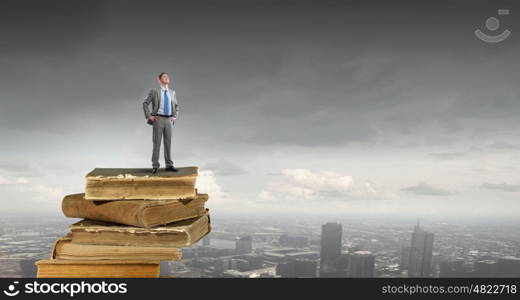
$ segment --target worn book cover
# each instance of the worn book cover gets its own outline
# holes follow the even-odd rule
[[[171,223],[162,226],[151,228],[144,228],[98,221],[88,220],[83,220],[69,226],[73,243],[83,244],[100,245],[157,247],[188,247],[194,244],[211,231],[209,215],[207,208],[204,215],[195,218]]]
[[[181,249],[169,247],[147,247],[125,246],[98,245],[78,244],[72,242],[72,237],[68,235],[58,239],[55,243],[52,252],[52,259],[75,260],[142,260],[169,261],[178,260],[182,257]]]
[[[196,217],[205,214],[205,203],[208,199],[208,194],[197,194],[195,198],[191,199],[157,200],[130,200],[108,201],[94,201],[85,199],[85,194],[74,194],[65,196],[62,202],[62,210],[65,216],[73,218],[82,218],[148,228]]]
[[[133,260],[101,260],[97,261],[85,260],[68,260],[50,259],[48,260],[41,260],[36,262],[37,270],[37,278],[158,278],[160,274],[160,262],[148,260],[139,261]]]
[[[150,169],[142,168],[136,168],[132,169],[124,168],[97,168],[86,175],[85,198],[89,200],[114,200],[137,199],[191,199],[196,196],[195,185],[198,172],[198,167],[181,167],[178,172],[171,172],[162,170],[155,174],[151,174]]]

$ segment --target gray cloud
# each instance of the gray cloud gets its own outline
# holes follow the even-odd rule
[[[496,190],[506,192],[516,192],[520,191],[520,185],[516,184],[502,183],[492,183],[484,182],[480,187],[485,189]]]
[[[505,141],[495,141],[488,146],[491,148],[499,149],[512,150],[520,150],[520,144],[513,143]]]
[[[11,157],[7,158],[0,158],[0,171],[5,174],[9,174],[11,176],[36,177],[42,176],[43,174],[39,168],[34,163],[29,160],[18,157]]]
[[[388,4],[378,3],[376,10],[371,3],[330,1],[319,6],[312,2],[301,1],[297,4],[249,1],[222,1],[216,6],[204,1],[130,3],[90,1],[78,7],[67,2],[55,2],[60,12],[50,5],[30,6],[10,3],[0,16],[3,38],[9,59],[0,60],[0,98],[4,99],[0,113],[0,123],[3,128],[18,128],[31,131],[39,130],[70,134],[87,125],[82,122],[74,122],[77,111],[88,119],[98,120],[100,115],[108,115],[113,123],[130,123],[141,117],[139,102],[149,87],[156,85],[154,75],[163,69],[171,72],[182,99],[183,114],[190,122],[186,130],[191,134],[203,134],[219,143],[237,142],[260,145],[339,146],[355,142],[371,143],[394,133],[409,137],[448,132],[472,136],[472,120],[479,118],[479,130],[498,131],[505,121],[518,123],[517,78],[518,60],[513,59],[519,47],[517,40],[508,41],[507,48],[489,62],[490,50],[481,44],[476,44],[472,32],[482,14],[496,5],[462,1],[447,11],[442,3],[425,5],[410,1]],[[407,19],[410,11],[414,12],[414,24],[384,22],[389,15],[396,20]],[[38,37],[37,43],[44,47],[27,47],[25,36]],[[21,25],[14,19],[19,13],[27,16],[27,22]],[[26,122],[16,122],[16,115],[31,115]],[[447,23],[427,22],[431,18],[441,16]],[[165,40],[157,31],[164,31],[169,38]],[[432,143],[442,143],[442,139],[428,139]],[[170,17],[172,11],[180,12],[175,18]],[[473,54],[467,55],[467,47],[471,47]],[[68,125],[55,121],[64,118]],[[269,24],[265,24],[265,16],[269,15]],[[392,45],[401,45],[398,52]]]
[[[429,196],[445,196],[456,195],[457,193],[438,187],[433,186],[428,184],[424,182],[419,182],[419,183],[415,185],[402,188],[401,187],[401,191],[414,194],[416,195]]]

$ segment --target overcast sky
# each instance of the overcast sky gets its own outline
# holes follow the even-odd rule
[[[402,215],[410,218],[423,215],[516,217],[520,216],[520,120],[519,5],[511,1],[187,1],[45,1],[4,1],[0,7],[0,185],[2,211],[59,212],[63,194],[83,192],[85,173],[96,167],[151,167],[151,127],[146,126],[141,104],[149,89],[157,86],[156,75],[162,71],[169,72],[180,99],[181,112],[173,130],[173,158],[176,166],[200,166],[199,190],[210,194],[208,205],[213,213],[308,214]],[[472,33],[479,28],[494,35],[508,28],[512,33],[505,41],[494,44],[482,42]],[[498,17],[501,26],[494,33],[484,28],[487,17]],[[511,14],[498,16],[497,9],[509,9]]]

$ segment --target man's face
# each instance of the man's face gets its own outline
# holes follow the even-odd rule
[[[170,80],[169,76],[167,75],[169,74],[163,74],[159,80],[160,83],[164,85],[165,85],[169,84]]]

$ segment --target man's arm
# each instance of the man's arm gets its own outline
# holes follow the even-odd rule
[[[180,109],[180,107],[178,103],[178,100],[177,91],[175,91],[174,98],[174,105],[173,116],[175,119],[178,118],[179,113]]]
[[[145,117],[145,118],[149,119],[151,115],[150,111],[149,106],[152,101],[153,97],[153,90],[150,90],[147,97],[145,99],[143,103],[143,109]]]

